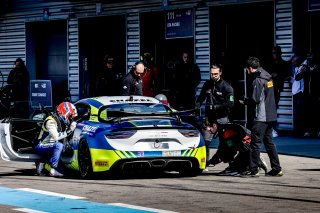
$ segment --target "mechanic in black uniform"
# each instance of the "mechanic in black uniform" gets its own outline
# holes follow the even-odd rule
[[[283,174],[279,159],[277,150],[275,145],[272,139],[272,133],[274,124],[277,120],[277,115],[272,76],[260,66],[260,62],[258,58],[254,57],[249,57],[246,62],[247,64],[246,68],[248,73],[253,76],[252,89],[252,95],[244,100],[243,103],[249,105],[253,106],[254,114],[253,122],[251,132],[251,150],[252,148],[251,157],[251,173],[247,176],[255,177],[259,177],[259,166],[260,148],[262,141],[269,157],[271,167],[272,169],[265,175],[272,176],[282,176]]]
[[[210,160],[210,164],[216,165],[222,162],[230,164],[226,169],[219,173],[219,175],[236,176],[241,176],[247,174],[250,170],[250,161],[251,149],[250,145],[251,139],[251,131],[245,127],[239,124],[233,123],[223,124],[213,123],[208,126],[209,131],[215,136],[213,137],[219,136],[219,144],[218,148],[216,152]],[[260,155],[259,164],[259,170],[262,169],[267,173],[267,165],[263,158],[262,159]]]
[[[217,122],[221,124],[225,124],[229,122],[229,117],[230,111],[234,104],[234,91],[231,85],[221,78],[222,73],[222,69],[220,65],[213,64],[210,68],[210,79],[205,82],[203,86],[200,94],[197,99],[196,103],[196,107],[200,108],[203,101],[206,100],[205,113],[205,118],[203,126],[203,133],[206,144],[207,150],[207,160],[209,156],[209,145],[213,139],[213,135],[207,128],[210,124]],[[210,160],[208,163],[210,164]]]
[[[141,61],[137,61],[132,67],[129,73],[123,78],[122,83],[122,95],[143,95],[143,84],[141,76],[145,71],[145,67],[143,62]]]
[[[248,129],[238,124],[232,123],[221,125],[217,123],[212,123],[208,128],[212,134],[219,136],[219,144],[218,148],[216,152],[210,160],[210,164],[215,165],[221,163],[219,162],[229,163],[229,166],[223,171],[219,174],[231,175],[235,175],[246,171],[250,169],[250,160],[251,148],[250,150],[251,133]]]

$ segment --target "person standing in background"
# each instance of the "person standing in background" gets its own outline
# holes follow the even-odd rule
[[[143,62],[141,61],[137,61],[131,68],[130,72],[123,78],[122,83],[122,95],[143,95],[143,82],[141,78],[141,76],[145,71],[145,67]]]
[[[143,82],[143,95],[146,96],[153,97],[156,95],[157,95],[159,88],[159,82],[158,69],[156,65],[154,64],[152,55],[150,53],[146,52],[141,57],[141,62],[142,60],[146,68],[144,73],[141,77]]]
[[[267,71],[269,72],[272,77],[273,82],[274,86],[275,100],[277,110],[279,108],[278,107],[280,99],[280,95],[283,89],[284,83],[286,78],[290,77],[290,73],[291,69],[290,63],[282,59],[282,50],[280,46],[274,46],[272,49],[272,60],[270,66]],[[277,131],[275,130],[276,126],[276,124],[273,131],[273,137],[277,137],[278,135]]]
[[[15,62],[15,66],[10,72],[8,76],[7,83],[11,86],[12,92],[11,91],[11,96],[14,101],[27,101],[28,99],[29,84],[30,76],[29,78],[29,73],[25,65],[23,60],[21,58],[17,58]]]
[[[304,88],[303,93],[304,94],[302,106],[303,108],[303,116],[302,118],[304,122],[303,123],[304,133],[303,137],[313,137],[320,136],[319,125],[319,110],[320,104],[319,106],[320,96],[320,78],[319,59],[316,54],[310,52],[307,57],[302,64],[300,68],[295,75],[295,80],[298,81],[303,80],[304,84]]]
[[[291,79],[292,87],[293,111],[293,120],[294,134],[297,138],[303,136],[305,130],[304,123],[305,110],[304,109],[304,104],[306,104],[306,99],[304,91],[305,86],[304,85],[304,81],[303,77],[299,78],[306,68],[303,64],[303,59],[301,56],[295,55],[291,58],[292,64],[292,75]]]
[[[309,101],[311,110],[307,112],[309,112],[309,117],[310,127],[308,131],[310,131],[310,136],[316,137],[320,138],[320,121],[319,123],[320,117],[320,65],[320,60],[319,53],[316,52],[312,53],[312,52],[308,54],[307,59],[307,72],[308,70],[310,76],[309,79],[308,83],[309,91]]]
[[[110,96],[121,95],[121,81],[123,78],[123,74],[116,70],[114,66],[114,59],[113,57],[109,55],[105,55],[104,62],[104,66],[102,71],[98,74],[96,84],[96,95],[99,96]]]
[[[180,63],[176,65],[175,70],[174,84],[175,84],[176,101],[173,107],[179,110],[182,109],[194,109],[195,107],[195,101],[196,87],[197,87],[201,80],[201,76],[199,67],[195,64],[191,62],[189,53],[187,51],[183,51],[182,55],[182,59]]]
[[[17,58],[15,61],[15,66],[10,72],[7,79],[7,83],[11,91],[10,97],[14,104],[14,108],[13,110],[14,116],[22,117],[24,118],[28,117],[28,110],[29,90],[29,86],[30,78],[29,73],[25,65],[23,60],[21,58]]]

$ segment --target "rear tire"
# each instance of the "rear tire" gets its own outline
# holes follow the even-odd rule
[[[80,176],[83,178],[90,178],[93,176],[93,172],[91,156],[89,147],[86,141],[87,140],[81,140],[79,144],[78,151],[78,161]]]

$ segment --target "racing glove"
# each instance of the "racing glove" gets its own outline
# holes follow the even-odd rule
[[[74,120],[70,125],[66,131],[67,135],[70,136],[68,135],[72,134],[76,127],[77,124]]]
[[[205,119],[202,125],[202,128],[205,130],[207,130],[208,127],[210,127],[210,122],[208,121],[208,117],[205,117]]]

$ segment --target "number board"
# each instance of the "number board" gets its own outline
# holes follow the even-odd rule
[[[167,11],[166,14],[165,38],[167,39],[180,38],[193,37],[193,10],[191,9],[183,9],[179,10]]]
[[[39,103],[44,107],[52,107],[52,91],[51,80],[31,80],[30,83],[30,97],[32,106],[36,108]]]

